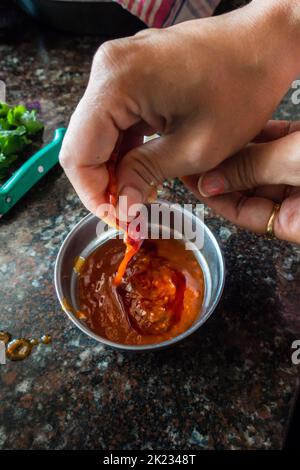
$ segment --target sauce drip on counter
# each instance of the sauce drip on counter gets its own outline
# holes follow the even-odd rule
[[[11,360],[13,361],[17,361],[22,360],[28,357],[30,354],[34,345],[32,344],[30,340],[23,338],[19,338],[21,339],[15,339],[9,342],[7,346],[6,353],[7,357]]]
[[[11,334],[5,331],[0,331],[0,341],[4,342],[5,345],[7,345],[11,339]]]
[[[13,361],[20,361],[25,359],[31,354],[33,347],[39,344],[39,340],[35,338],[29,339],[24,338],[12,339],[12,335],[5,331],[0,331],[0,341],[3,341],[6,347],[6,357]],[[44,344],[50,344],[52,340],[51,335],[43,335],[41,338],[41,342]]]
[[[41,341],[43,344],[47,344],[46,345],[51,343],[52,341],[52,337],[49,335],[46,334],[41,337]]]
[[[124,245],[121,240],[113,239],[98,248],[87,258],[78,278],[78,296],[79,308],[86,318],[85,322],[91,330],[108,339],[123,344],[145,344],[158,343],[179,335],[188,329],[199,315],[204,295],[204,281],[202,271],[192,251],[187,251],[182,243],[176,240],[145,240],[142,246],[128,264],[120,283],[117,287],[114,281],[114,275],[124,255]]]

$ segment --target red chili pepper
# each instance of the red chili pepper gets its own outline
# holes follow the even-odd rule
[[[116,207],[118,199],[118,195],[116,173],[116,168],[118,161],[121,157],[120,152],[121,138],[120,138],[107,164],[107,169],[109,174],[108,195],[109,203]],[[129,262],[138,251],[142,244],[142,240],[136,240],[129,236],[128,229],[129,223],[127,223],[126,228],[124,240],[126,247],[125,255],[119,267],[113,282],[115,286],[118,286],[121,282],[124,275]],[[117,228],[122,227],[118,218],[117,217],[116,221]]]

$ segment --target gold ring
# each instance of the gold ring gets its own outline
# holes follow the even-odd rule
[[[274,206],[270,217],[267,224],[266,234],[269,239],[275,238],[274,237],[274,225],[275,219],[277,215],[280,210],[281,206],[280,204],[274,204]]]

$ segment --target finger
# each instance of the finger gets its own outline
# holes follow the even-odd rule
[[[110,113],[106,111],[108,103],[99,106],[87,97],[83,97],[71,117],[67,131],[65,136],[60,154],[60,160],[63,167],[67,169],[77,166],[99,165],[107,161],[114,148],[118,138],[119,133],[119,129],[116,125]]]
[[[246,195],[251,196],[266,198],[271,200],[275,203],[280,203],[285,199],[288,186],[286,185],[268,185],[264,186],[260,186],[248,192],[251,193]]]
[[[224,195],[206,198],[201,195],[198,190],[198,177],[195,176],[183,178],[184,184],[194,193],[196,197],[213,210],[219,215],[225,218],[233,223],[251,231],[262,234],[266,233],[267,224],[274,207],[274,202],[268,199],[261,197],[247,197],[244,193],[236,192]]]
[[[133,127],[132,125],[133,132],[137,134],[138,135],[145,136],[149,136],[154,135],[157,131],[157,129],[152,128],[150,125],[145,122],[145,121],[142,120],[136,124]]]
[[[274,201],[260,197],[247,197],[240,193],[231,193],[226,195],[209,198],[208,200],[202,199],[208,206],[218,214],[241,227],[259,234],[266,234],[267,226],[274,209]],[[300,244],[300,190],[297,194],[284,200],[279,212],[274,219],[273,230],[274,234],[278,239]]]
[[[88,101],[82,100],[79,104],[71,118],[63,143],[59,157],[60,163],[81,200],[87,209],[97,215],[98,207],[105,202],[105,192],[108,182],[108,174],[104,163],[109,157],[113,150],[118,138],[119,132],[111,118],[103,110],[102,114],[97,107],[90,106]]]
[[[260,143],[267,142],[281,138],[285,136],[294,132],[300,131],[300,121],[275,120],[270,120],[263,129],[253,140],[254,143]]]
[[[299,141],[300,143],[299,133],[294,133],[269,143],[249,145],[236,155],[225,161],[215,169],[201,176],[199,180],[199,191],[203,196],[208,197],[227,193],[235,191],[241,191],[264,185],[275,184],[288,184],[296,186],[300,184],[300,157],[298,153]]]
[[[176,134],[168,135],[152,140],[130,151],[121,161],[117,169],[117,175],[119,191],[119,196],[125,196],[127,199],[127,205],[140,204],[146,201],[153,192],[153,188],[157,187],[166,179],[180,176],[196,172],[201,164],[201,143],[195,141],[195,139],[191,139],[189,133],[177,132]]]
[[[117,120],[111,113],[114,108],[114,104],[106,101],[95,103],[87,95],[80,102],[71,118],[63,143],[59,158],[60,162],[78,195],[87,209],[97,215],[98,207],[105,202],[105,193],[108,182],[108,174],[104,164],[109,158],[116,144],[120,133],[120,129],[117,124]],[[138,118],[131,113],[124,110],[122,120],[122,126],[126,128],[132,126]]]
[[[284,240],[294,243],[300,244],[300,188],[290,188],[281,206],[281,208],[274,222],[274,232],[277,237]]]
[[[233,223],[241,227],[260,234],[265,234],[269,220],[274,208],[274,200],[268,199],[267,195],[263,196],[263,188],[260,196],[248,197],[241,193],[233,193],[209,198],[205,198],[201,196],[198,190],[198,176],[190,176],[182,178],[184,183],[195,195],[200,200],[208,206],[215,212]],[[300,188],[285,187],[285,193],[280,210],[275,219],[273,228],[275,236],[279,239],[295,243],[300,244]],[[279,187],[279,193],[283,194],[283,188]]]
[[[274,201],[260,197],[248,197],[238,191],[234,193],[228,194],[221,196],[217,196],[204,202],[212,209],[220,215],[241,227],[259,234],[265,234],[268,222],[272,213],[274,206]]]

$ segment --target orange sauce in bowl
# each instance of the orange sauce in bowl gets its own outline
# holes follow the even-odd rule
[[[119,285],[114,282],[116,272],[124,255],[125,248],[121,239],[111,239],[94,251],[86,260],[80,272],[78,279],[78,302],[80,311],[84,313],[86,325],[97,334],[119,344],[138,345],[159,343],[177,336],[187,330],[194,322],[200,313],[204,295],[204,279],[202,271],[192,251],[185,250],[184,244],[177,240],[145,240],[136,254],[129,262]]]

